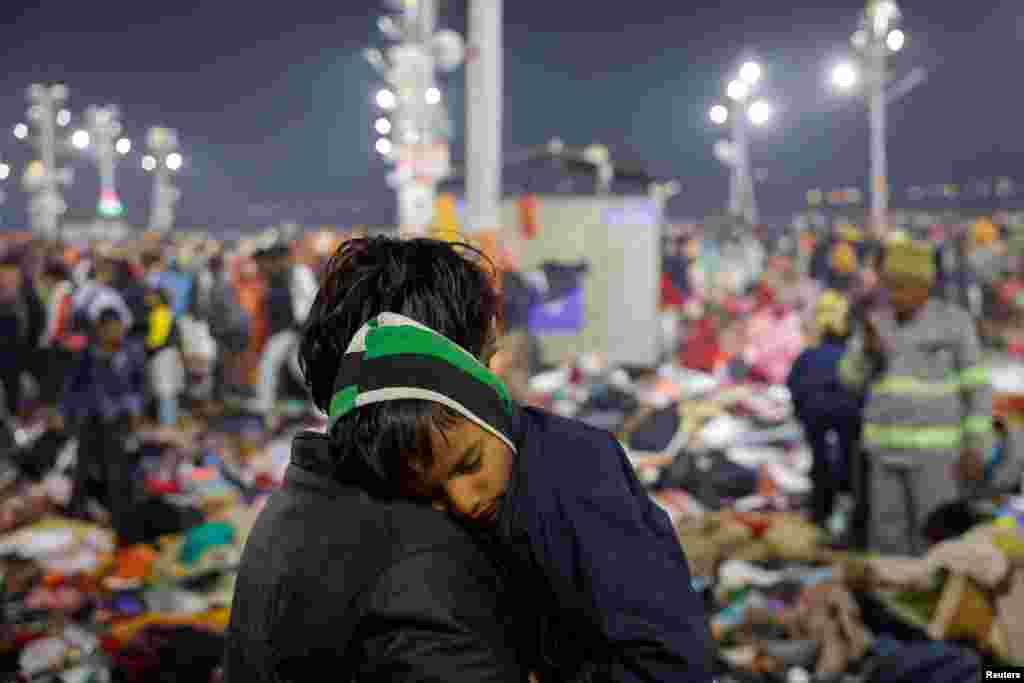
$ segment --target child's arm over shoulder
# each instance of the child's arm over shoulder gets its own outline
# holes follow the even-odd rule
[[[621,445],[612,435],[590,428],[576,446],[588,455],[588,467],[580,467],[557,488],[559,519],[544,520],[549,532],[548,558],[557,566],[550,568],[563,577],[575,577],[574,588],[586,603],[592,606],[611,655],[613,681],[663,680],[704,682],[711,680],[711,645],[705,611],[692,586],[686,559],[668,516],[650,498],[637,479]]]

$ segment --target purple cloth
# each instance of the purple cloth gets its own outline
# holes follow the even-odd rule
[[[567,296],[557,300],[542,304],[535,304],[530,308],[529,317],[529,330],[535,334],[566,333],[578,333],[583,327],[585,320],[585,304],[583,288],[579,286]]]

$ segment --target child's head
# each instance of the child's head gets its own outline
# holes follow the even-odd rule
[[[104,256],[97,260],[95,268],[95,280],[100,283],[108,285],[112,285],[117,280],[119,265],[113,258]]]
[[[163,306],[171,306],[171,294],[164,288],[152,288],[147,291],[146,296],[146,305],[151,308],[155,308]]]
[[[299,354],[307,383],[317,407],[329,413],[343,356],[359,329],[382,312],[395,313],[421,323],[447,338],[486,364],[490,360],[496,337],[499,300],[490,268],[483,265],[485,257],[471,247],[424,239],[408,240],[378,237],[354,239],[343,244],[329,262],[306,326]],[[468,516],[488,512],[504,492],[510,473],[512,452],[501,439],[444,405],[432,401],[411,399],[381,402],[359,407],[339,419],[332,429],[332,440],[381,473],[401,491],[421,496]]]
[[[9,301],[16,297],[22,282],[22,278],[19,259],[14,254],[9,254],[0,259],[0,301]]]
[[[59,283],[71,280],[71,273],[64,264],[57,261],[51,261],[45,266],[40,275],[42,284],[48,289],[56,287]]]
[[[124,326],[124,322],[119,312],[112,308],[108,308],[101,311],[98,315],[95,321],[95,329],[97,338],[100,344],[105,347],[117,346],[123,340],[125,331]]]

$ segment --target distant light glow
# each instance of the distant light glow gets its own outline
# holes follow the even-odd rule
[[[725,106],[721,105],[714,105],[710,111],[710,117],[713,123],[720,125],[724,124],[728,120],[729,112]]]
[[[156,169],[157,165],[157,161],[155,157],[151,155],[145,155],[142,160],[142,168],[146,171],[152,171]]]
[[[748,111],[749,118],[754,125],[759,126],[766,124],[770,121],[774,113],[772,105],[766,101],[758,100],[751,105]]]
[[[116,146],[116,150],[119,154],[123,155],[127,155],[131,151],[132,145],[131,140],[126,138],[122,138],[117,141]]]
[[[56,117],[56,121],[57,125],[61,127],[65,127],[70,124],[71,120],[71,112],[66,109],[62,109],[57,113]]]
[[[5,163],[0,163],[0,180],[6,180],[10,175],[11,169],[9,165]]]
[[[427,104],[434,105],[440,103],[441,99],[441,93],[439,89],[435,87],[431,87],[426,90],[425,97]]]
[[[898,52],[904,47],[906,38],[905,33],[901,30],[896,30],[890,31],[887,37],[886,42],[889,49],[894,52]]]
[[[389,90],[383,89],[376,94],[376,102],[379,107],[384,110],[391,110],[396,106],[397,102],[395,94]]]
[[[181,154],[176,152],[167,155],[166,162],[166,167],[172,171],[178,171],[182,166],[183,162],[183,158]]]
[[[859,79],[859,75],[857,69],[853,64],[847,62],[837,65],[832,72],[832,82],[834,86],[841,90],[850,90],[856,85]]]
[[[727,85],[727,95],[731,100],[740,101],[746,99],[750,93],[750,86],[745,82],[741,80],[734,80]]]
[[[72,136],[71,141],[72,145],[79,150],[83,150],[89,147],[90,143],[90,136],[88,132],[84,130],[77,130]]]
[[[27,125],[23,123],[19,123],[13,128],[13,133],[16,138],[20,140],[23,140],[28,137],[29,129]]]
[[[379,135],[387,135],[391,132],[392,126],[391,122],[386,118],[381,117],[376,120],[375,125],[375,129]]]
[[[385,138],[381,138],[376,141],[375,148],[378,153],[383,156],[388,156],[391,154],[393,147],[391,141]]]
[[[756,62],[750,61],[743,64],[739,72],[740,79],[747,84],[751,86],[755,85],[760,80],[762,72],[761,66]]]

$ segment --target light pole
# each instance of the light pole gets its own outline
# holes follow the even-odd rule
[[[397,10],[396,14],[382,17],[378,25],[386,37],[396,43],[384,53],[375,49],[367,51],[366,56],[387,83],[387,87],[377,92],[374,101],[383,114],[374,124],[379,137],[375,146],[377,152],[395,164],[395,169],[388,180],[397,191],[400,234],[404,236],[423,236],[432,225],[437,184],[450,174],[449,147],[450,126],[441,91],[436,83],[436,69],[452,71],[462,63],[464,49],[461,36],[450,30],[436,31],[438,0],[391,0],[390,4]]]
[[[10,165],[4,162],[0,161],[0,207],[2,207],[6,200],[6,194],[2,188],[2,183],[9,178],[11,171]],[[0,226],[2,226],[3,222],[0,218]]]
[[[179,144],[177,131],[159,126],[148,129],[146,141],[148,154],[143,157],[142,164],[144,170],[153,173],[154,181],[152,204],[150,220],[150,229],[164,235],[173,228],[175,216],[174,208],[182,193],[173,185],[172,176],[182,167],[184,159],[178,150]]]
[[[102,107],[89,107],[84,114],[85,128],[75,132],[72,137],[72,145],[83,151],[89,150],[91,155],[96,161],[100,177],[100,195],[97,208],[98,215],[105,219],[119,219],[123,214],[124,209],[116,188],[116,169],[119,157],[128,154],[131,149],[131,140],[119,137],[122,131],[119,108],[113,105]]]
[[[714,124],[723,125],[732,119],[731,140],[718,143],[715,150],[717,158],[731,168],[729,211],[733,216],[742,218],[751,225],[757,224],[758,214],[752,175],[750,167],[748,137],[749,125],[762,126],[770,121],[774,112],[772,104],[760,99],[751,101],[762,76],[762,67],[755,61],[744,62],[735,77],[727,84],[726,95],[732,106],[717,104],[710,109],[710,118]]]
[[[470,232],[494,229],[501,227],[500,211],[502,151],[501,147],[503,79],[502,66],[502,0],[470,0],[468,22],[470,50],[467,56],[466,89],[467,124],[466,229]],[[506,230],[501,239],[510,249],[516,237],[515,230]]]
[[[870,163],[871,225],[876,236],[883,237],[887,227],[888,199],[890,186],[887,175],[886,120],[886,104],[894,99],[893,94],[888,92],[888,55],[902,49],[907,36],[898,27],[902,14],[894,0],[870,0],[861,18],[860,27],[850,40],[858,53],[858,63],[848,62],[837,65],[832,72],[832,85],[842,90],[852,90],[860,81],[864,81],[868,104],[870,131]],[[919,70],[911,74],[912,84],[897,95],[905,94],[923,80],[923,71]]]
[[[55,238],[58,234],[60,218],[67,209],[59,187],[70,183],[70,170],[57,168],[58,143],[57,138],[57,128],[68,125],[71,118],[70,112],[60,106],[67,100],[68,90],[64,85],[58,84],[49,85],[36,83],[30,86],[27,92],[27,98],[30,104],[28,111],[28,123],[18,123],[12,131],[18,140],[30,139],[39,154],[39,161],[29,165],[23,177],[24,187],[32,196],[29,202],[29,216],[33,231],[47,238]],[[37,134],[32,135],[33,126]]]

